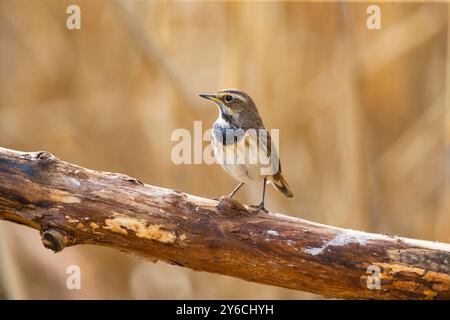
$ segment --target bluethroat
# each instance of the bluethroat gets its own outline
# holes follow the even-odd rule
[[[246,182],[263,181],[262,199],[259,205],[255,206],[256,210],[266,211],[264,204],[266,185],[270,183],[285,196],[290,198],[294,196],[289,186],[281,173],[281,166],[278,154],[270,135],[265,127],[254,102],[250,96],[241,90],[233,89],[224,89],[212,94],[199,94],[200,97],[213,101],[219,107],[219,116],[213,126],[211,142],[216,159],[227,173],[240,182],[236,188],[229,194],[230,199]]]

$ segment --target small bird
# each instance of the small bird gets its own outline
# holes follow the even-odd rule
[[[281,166],[278,154],[270,135],[265,127],[252,98],[242,90],[232,89],[222,89],[213,94],[199,94],[200,97],[213,101],[219,107],[219,116],[213,126],[211,141],[215,158],[227,173],[240,182],[238,186],[229,194],[230,199],[245,183],[264,180],[261,202],[257,206],[253,206],[257,211],[261,210],[267,212],[264,205],[266,185],[269,182],[286,197],[293,198],[294,196],[289,186],[281,173]]]

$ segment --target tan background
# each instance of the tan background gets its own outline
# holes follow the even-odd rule
[[[211,92],[224,87],[243,88],[254,98],[268,128],[280,128],[283,170],[296,195],[294,200],[285,199],[270,187],[267,197],[267,208],[323,223],[381,233],[389,233],[429,240],[450,241],[449,171],[450,141],[449,101],[448,4],[382,4],[382,30],[370,32],[366,27],[366,3],[233,2],[157,2],[75,1],[81,8],[82,30],[66,30],[66,8],[72,1],[30,1],[2,0],[0,4],[0,146],[27,151],[47,150],[68,161],[91,168],[125,173],[148,183],[207,197],[216,197],[230,192],[236,183],[216,165],[174,165],[170,159],[172,131],[177,128],[193,129],[193,120],[202,120],[206,130],[217,117],[217,108],[195,95],[200,92]],[[310,294],[250,283],[228,277],[195,272],[161,263],[154,264],[110,250],[90,246],[70,248],[56,255],[42,248],[37,232],[0,221],[0,298],[320,298]],[[82,273],[82,290],[69,291],[65,286],[67,265],[80,265]],[[261,186],[246,186],[237,197],[245,203],[257,203]]]

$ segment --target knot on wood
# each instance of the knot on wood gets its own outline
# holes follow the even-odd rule
[[[41,152],[36,152],[33,157],[41,163],[46,164],[53,161],[56,158],[51,153],[44,151],[39,151]]]
[[[222,196],[219,201],[217,207],[220,213],[225,214],[234,214],[232,215],[244,214],[246,215],[250,213],[240,202],[234,199],[228,197]]]
[[[51,250],[56,253],[62,251],[66,247],[72,244],[74,239],[71,235],[64,231],[60,229],[52,227],[46,230],[42,233],[41,237],[44,247]]]

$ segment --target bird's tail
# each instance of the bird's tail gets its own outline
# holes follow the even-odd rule
[[[280,172],[272,177],[271,182],[275,188],[279,191],[284,195],[289,198],[293,198],[294,196],[293,192],[291,191],[289,186],[284,178]]]

